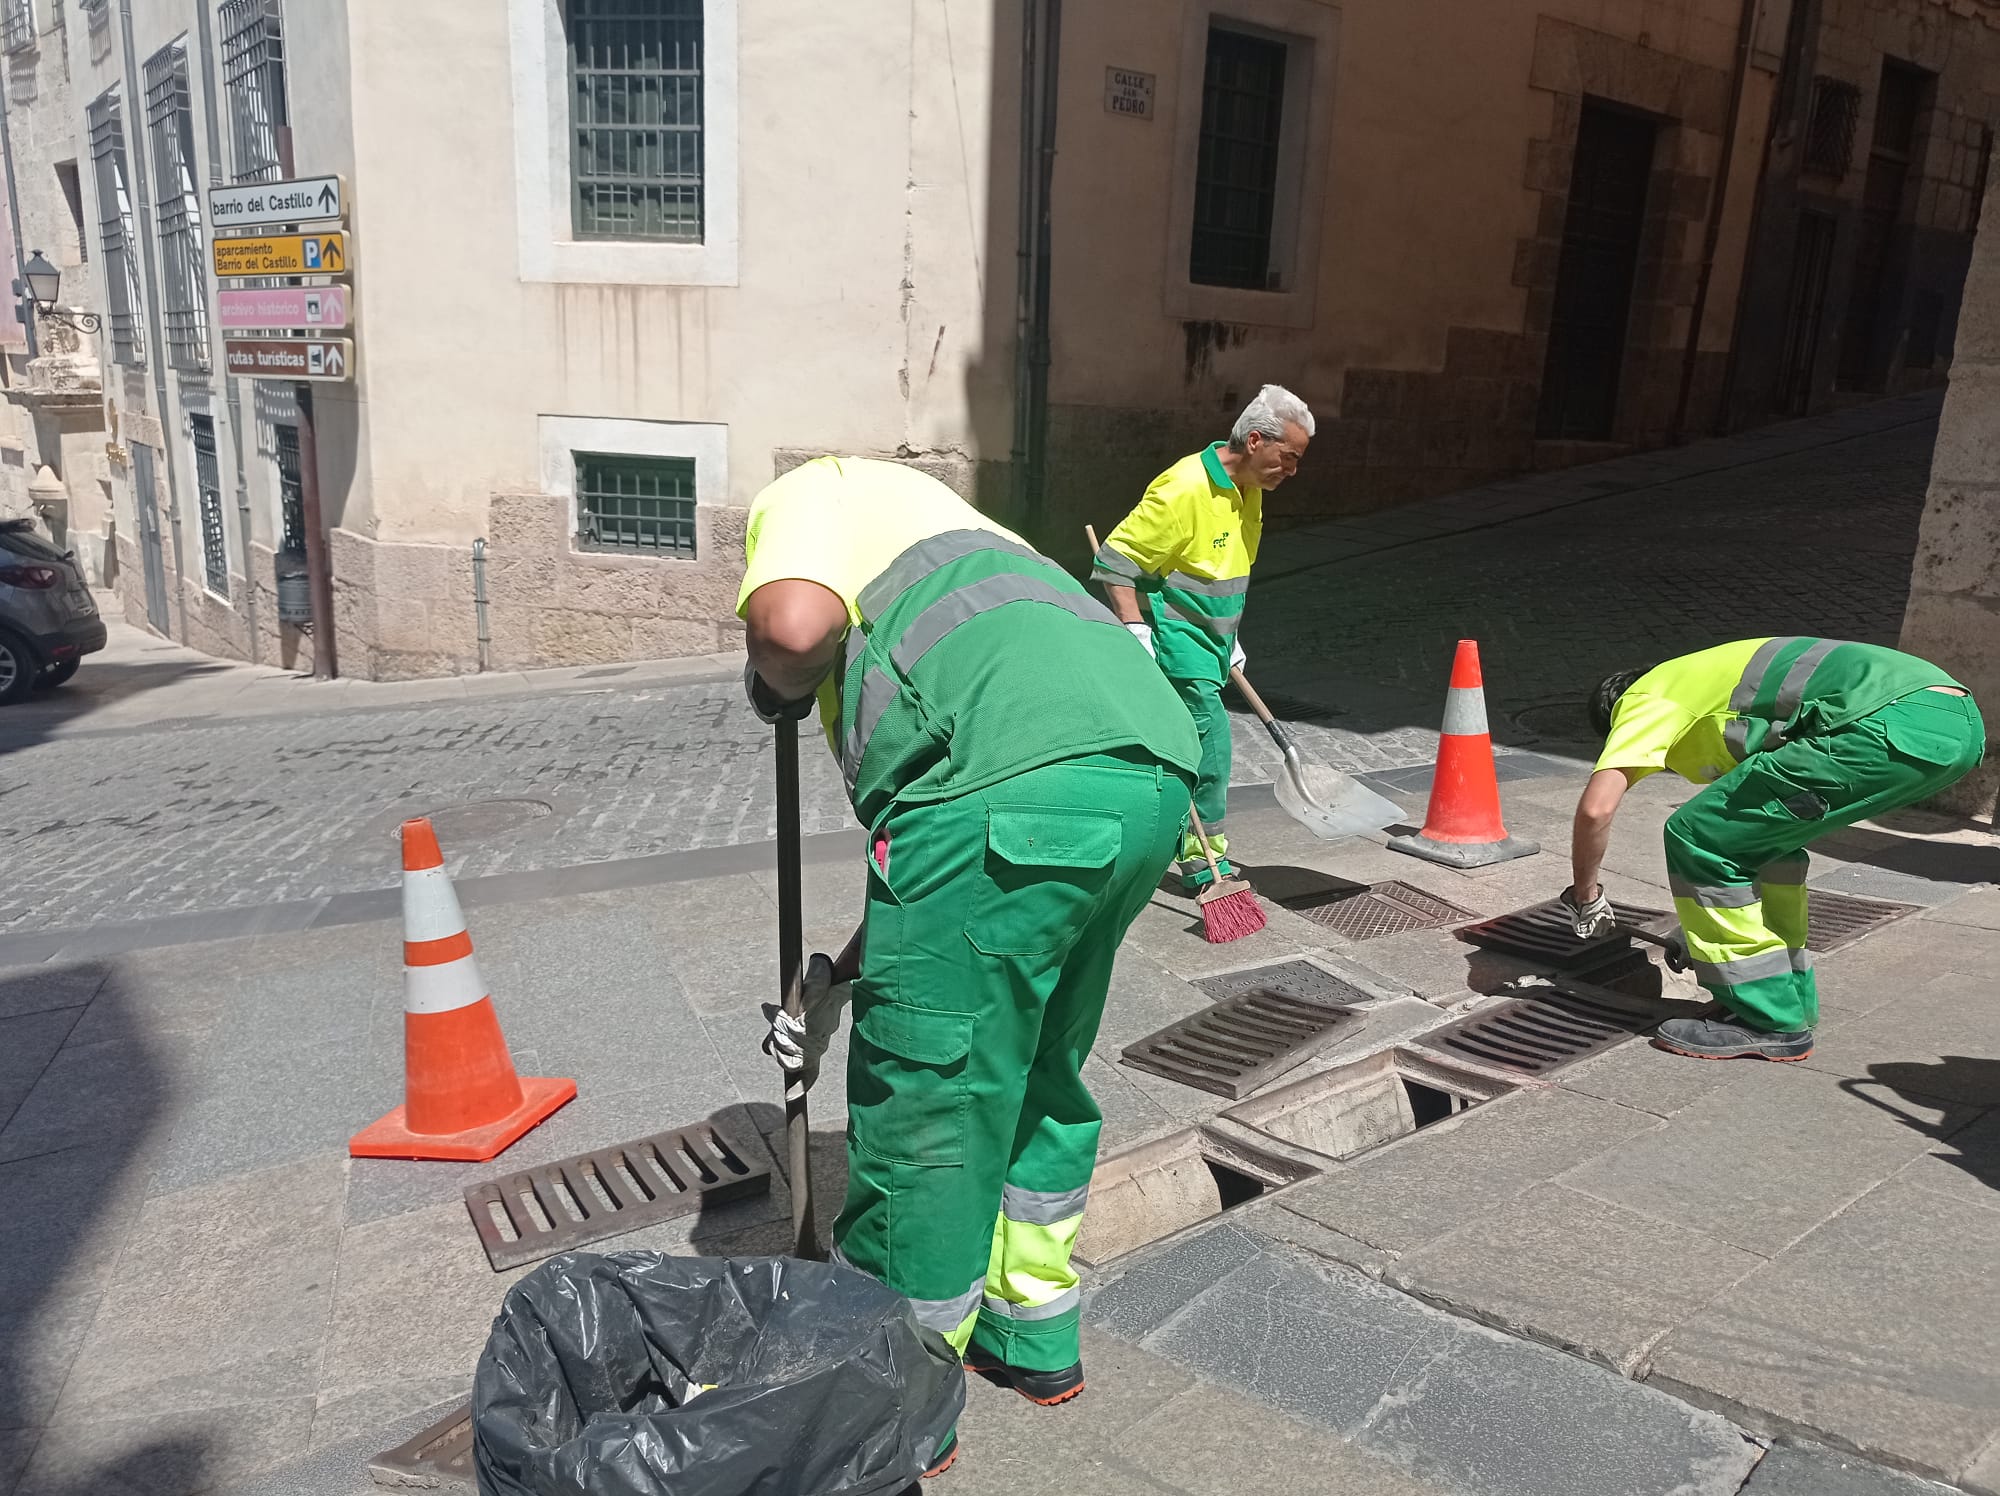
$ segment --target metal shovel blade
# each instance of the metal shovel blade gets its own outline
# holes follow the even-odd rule
[[[1278,804],[1294,819],[1320,839],[1335,840],[1382,829],[1407,819],[1404,810],[1348,775],[1323,764],[1308,764],[1294,754],[1286,755],[1285,770],[1272,776]]]

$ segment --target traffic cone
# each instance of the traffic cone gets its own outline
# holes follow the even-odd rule
[[[1419,834],[1391,838],[1389,848],[1450,867],[1468,869],[1535,854],[1541,850],[1536,842],[1510,837],[1503,825],[1493,753],[1484,704],[1482,679],[1476,640],[1458,641],[1439,741],[1439,749],[1425,823]]]
[[[351,1157],[485,1161],[504,1150],[578,1094],[574,1080],[517,1076],[476,958],[464,917],[430,821],[418,818],[403,823],[406,1102],[350,1139]]]

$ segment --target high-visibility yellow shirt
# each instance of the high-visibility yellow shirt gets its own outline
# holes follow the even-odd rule
[[[1257,556],[1262,524],[1262,490],[1252,486],[1237,488],[1219,459],[1225,444],[1219,442],[1176,463],[1153,480],[1138,504],[1106,539],[1105,545],[1154,577],[1169,578],[1177,571],[1209,582],[1247,577]]]
[[[929,537],[954,530],[986,530],[1024,545],[1020,538],[986,517],[938,480],[909,467],[888,461],[825,456],[803,463],[762,490],[751,504],[746,537],[746,571],[739,591],[737,614],[743,617],[752,592],[772,581],[798,579],[816,582],[842,599],[852,626],[860,624],[859,593],[909,547]],[[831,726],[840,718],[838,671],[821,683],[817,697],[829,744],[838,751]]]
[[[1730,698],[1750,661],[1765,640],[1753,639],[1729,643],[1666,661],[1635,681],[1617,701],[1609,734],[1595,767],[1624,769],[1636,780],[1666,768],[1695,783],[1708,784],[1737,765],[1724,742],[1724,727],[1736,714],[1729,710]]]

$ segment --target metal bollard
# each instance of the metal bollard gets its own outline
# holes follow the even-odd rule
[[[472,548],[473,556],[472,560],[476,616],[478,671],[483,674],[488,670],[490,637],[488,623],[488,600],[486,588],[486,539],[479,538],[474,540]]]

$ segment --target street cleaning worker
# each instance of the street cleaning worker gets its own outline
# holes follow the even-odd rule
[[[739,611],[747,626],[750,700],[764,720],[805,717],[815,700],[869,845],[848,1077],[848,1196],[833,1229],[836,1260],[871,1273],[911,1300],[922,1323],[942,1333],[974,1369],[1001,1375],[1037,1403],[1061,1402],[1082,1389],[1077,1276],[1070,1263],[1096,1158],[1101,1116],[1080,1075],[1104,1010],[1115,951],[1181,844],[1200,747],[1187,713],[1140,646],[1081,584],[931,478],[893,463],[822,456],[786,474],[759,494],[750,511]],[[809,961],[803,1026],[774,1011],[770,1047],[787,1066],[815,1073],[846,996],[826,956]]]
[[[1235,871],[1227,859],[1226,802],[1231,766],[1231,729],[1220,695],[1230,670],[1246,664],[1238,637],[1261,533],[1263,495],[1295,474],[1316,427],[1306,403],[1278,385],[1265,385],[1240,415],[1229,437],[1179,461],[1152,481],[1138,504],[1106,538],[1093,561],[1093,579],[1102,585],[1112,609],[1157,661],[1195,721],[1202,749],[1194,803],[1217,859],[1213,872],[1192,829],[1180,850],[1182,886],[1191,893]]]
[[[1607,740],[1576,810],[1573,837],[1573,883],[1562,899],[1578,937],[1588,939],[1616,923],[1598,880],[1615,812],[1628,787],[1664,767],[1705,788],[1665,823],[1665,852],[1673,899],[1694,974],[1727,1013],[1722,1019],[1677,1018],[1661,1024],[1653,1043],[1674,1053],[1713,1059],[1803,1060],[1813,1052],[1818,1000],[1808,936],[1807,844],[1832,830],[1926,798],[1959,779],[1980,762],[1986,738],[1981,715],[1969,692],[1935,665],[1886,647],[1810,637],[1775,637],[1734,642],[1605,679],[1590,702],[1593,725]]]

